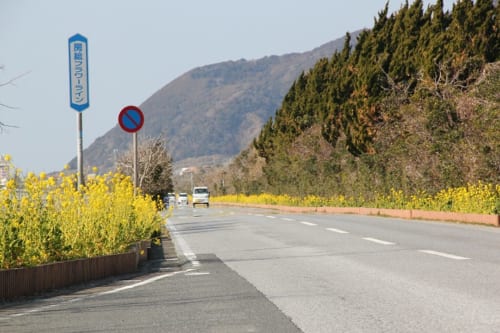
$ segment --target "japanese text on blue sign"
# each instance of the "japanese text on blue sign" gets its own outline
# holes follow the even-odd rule
[[[88,107],[89,103],[88,98],[88,84],[87,61],[87,43],[86,38],[80,35],[76,35],[69,39],[70,74],[70,89],[71,107],[79,111],[81,111]]]

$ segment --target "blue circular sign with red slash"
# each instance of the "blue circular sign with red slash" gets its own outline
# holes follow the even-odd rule
[[[129,133],[134,133],[140,130],[144,123],[144,116],[142,111],[138,107],[134,106],[125,106],[121,111],[118,117],[119,124],[123,130]]]

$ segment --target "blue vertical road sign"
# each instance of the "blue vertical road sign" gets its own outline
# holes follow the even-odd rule
[[[89,91],[88,68],[88,47],[87,38],[80,34],[76,34],[69,38],[68,44],[69,56],[69,69],[70,91],[70,106],[77,111],[81,112],[89,107]]]

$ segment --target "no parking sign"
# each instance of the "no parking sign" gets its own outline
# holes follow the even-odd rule
[[[119,114],[118,119],[120,125],[123,130],[129,133],[135,133],[141,129],[144,123],[144,116],[142,111],[138,107],[134,106],[125,106]]]
[[[137,133],[142,127],[144,123],[144,116],[142,112],[138,107],[134,106],[125,106],[121,111],[118,117],[118,121],[122,129],[127,132],[133,134],[133,172],[134,194],[136,193],[136,188],[138,185],[138,169],[137,160],[138,156],[137,149]]]

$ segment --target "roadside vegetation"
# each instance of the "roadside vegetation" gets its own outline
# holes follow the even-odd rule
[[[150,238],[161,233],[162,219],[158,211],[163,208],[149,195],[138,194],[134,196],[134,190],[130,177],[118,173],[101,175],[90,178],[80,191],[76,188],[76,175],[62,172],[58,176],[49,177],[44,173],[37,175],[30,173],[23,180],[22,188],[18,185],[20,177],[13,177],[0,192],[0,269],[8,269],[26,266],[31,266],[58,261],[122,253],[127,251],[134,242]]]
[[[434,195],[423,192],[413,195],[405,195],[402,191],[391,190],[388,195],[376,193],[372,200],[362,197],[346,197],[342,195],[327,197],[322,197],[314,195],[310,195],[303,197],[290,196],[285,194],[281,195],[266,194],[240,195],[235,194],[218,196],[212,198],[213,202],[239,203],[246,204],[258,204],[292,206],[305,207],[356,207],[402,209],[410,209],[436,211],[468,213],[489,214],[500,214],[500,185],[478,183],[475,185],[470,184],[464,187],[452,188],[440,191]]]
[[[380,11],[371,29],[361,32],[354,47],[347,33],[344,48],[330,57],[318,61],[315,66],[298,77],[286,95],[281,106],[263,127],[251,146],[215,177],[212,187],[220,193],[254,195],[269,193],[278,198],[285,196],[303,204],[311,200],[327,204],[400,208],[407,207],[430,210],[499,213],[498,188],[500,181],[500,8],[493,0],[459,0],[450,11],[444,11],[442,0],[425,8],[423,0],[404,3],[398,12],[390,14],[387,6]]]

